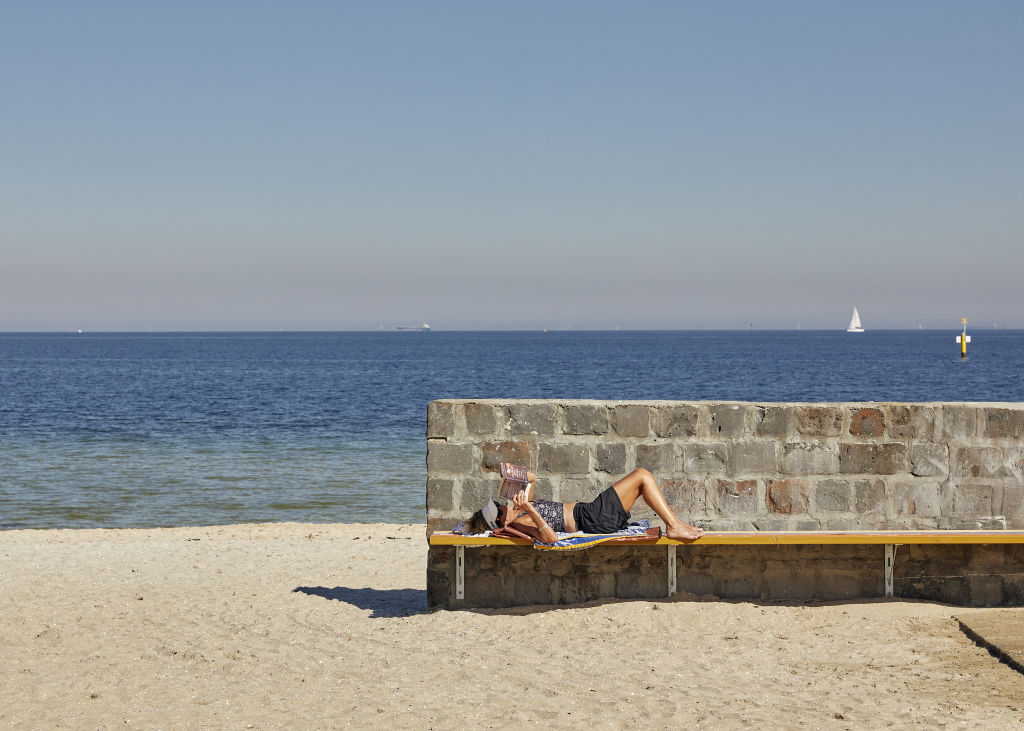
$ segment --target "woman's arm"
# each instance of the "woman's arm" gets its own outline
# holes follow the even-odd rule
[[[529,515],[533,522],[535,527],[539,532],[538,540],[545,543],[555,543],[558,539],[556,533],[544,520],[537,511],[531,502],[526,499],[526,491],[520,491],[513,499],[514,509],[524,511]]]
[[[533,499],[534,490],[536,479],[536,475],[533,473],[528,471],[527,475],[528,479],[527,501],[532,501]]]

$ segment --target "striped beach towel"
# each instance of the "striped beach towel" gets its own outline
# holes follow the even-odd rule
[[[588,549],[613,539],[630,538],[641,538],[658,537],[651,532],[649,521],[645,518],[632,523],[621,531],[609,534],[586,534],[581,532],[569,533],[557,533],[558,540],[554,543],[545,543],[535,540],[533,545],[534,549],[552,551],[576,551]],[[653,529],[660,532],[659,529]]]

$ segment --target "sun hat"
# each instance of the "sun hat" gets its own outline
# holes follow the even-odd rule
[[[497,519],[499,514],[497,505],[493,499],[489,499],[487,503],[483,507],[481,511],[484,518],[491,530],[495,530],[498,528]]]

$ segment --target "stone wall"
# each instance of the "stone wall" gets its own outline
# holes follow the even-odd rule
[[[429,404],[427,424],[427,531],[448,529],[497,492],[497,465],[502,460],[528,465],[538,476],[536,496],[565,501],[587,500],[637,466],[652,471],[673,509],[686,521],[713,530],[919,529],[1024,528],[1024,405],[1010,404],[650,402],[446,400]],[[634,517],[655,517],[638,504]]]
[[[674,511],[685,521],[712,530],[994,529],[1024,527],[1024,406],[1017,404],[923,403],[794,403],[524,400],[442,400],[429,403],[427,423],[427,531],[450,529],[497,491],[499,461],[527,464],[538,476],[536,496],[565,501],[587,500],[637,466],[653,472]],[[610,589],[606,580],[593,577],[577,585],[594,587],[589,595],[630,596],[630,589]],[[878,577],[859,573],[845,581],[865,596]],[[634,518],[656,518],[640,501],[632,511]],[[550,593],[556,602],[587,593],[573,590]],[[703,583],[680,570],[680,588]],[[756,594],[772,597],[773,590],[759,582]],[[832,596],[834,587],[823,592],[816,589],[806,598]],[[545,593],[533,587],[520,592],[532,597]],[[711,593],[731,595],[721,582]],[[1014,585],[1003,596],[1017,596]]]

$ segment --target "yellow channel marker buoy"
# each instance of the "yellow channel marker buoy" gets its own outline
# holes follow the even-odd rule
[[[966,360],[966,346],[970,341],[970,337],[966,333],[967,317],[962,317],[963,330],[961,335],[957,336],[956,340],[961,345],[961,358]]]

